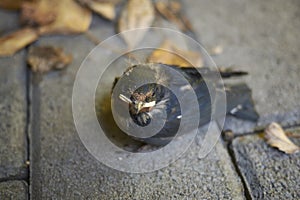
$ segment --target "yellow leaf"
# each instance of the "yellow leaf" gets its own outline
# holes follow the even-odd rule
[[[159,14],[165,18],[169,21],[177,25],[180,30],[185,32],[186,31],[190,30],[191,31],[193,30],[192,26],[189,20],[185,16],[181,14],[181,4],[178,2],[170,1],[172,2],[158,1],[155,3],[155,7]]]
[[[36,31],[34,29],[30,28],[24,28],[1,38],[0,39],[0,56],[8,56],[12,55],[21,49],[38,39],[38,35]]]
[[[92,1],[89,5],[88,3],[88,7],[93,11],[107,19],[112,20],[114,19],[116,14],[115,13],[115,5],[111,3],[105,3]]]
[[[166,64],[169,65],[176,65],[182,67],[189,67],[193,66],[198,67],[202,67],[203,65],[203,61],[200,53],[192,51],[182,50],[175,46],[171,41],[167,40],[163,42],[163,43],[160,47],[152,52],[148,59],[149,62],[160,63]]]
[[[284,131],[279,124],[272,122],[265,130],[265,137],[267,141],[267,142],[270,146],[275,147],[284,152],[288,154],[292,154],[298,152],[299,152],[300,148],[291,141],[286,135]]]
[[[120,16],[118,27],[118,31],[120,32],[138,28],[150,27],[152,25],[154,18],[154,9],[151,0],[129,0],[126,5],[123,9]],[[126,43],[130,48],[133,47],[140,42],[143,38],[146,32],[142,31],[140,31],[136,33],[138,34],[127,34],[123,35],[123,37]]]
[[[39,27],[39,32],[41,35],[50,34],[60,33],[61,34],[65,34],[82,33],[88,30],[90,24],[92,19],[91,13],[88,9],[81,6],[73,0],[41,0],[36,3],[36,9],[40,8],[39,4],[47,4],[48,11],[54,11],[56,16],[55,20],[51,23],[47,25]]]

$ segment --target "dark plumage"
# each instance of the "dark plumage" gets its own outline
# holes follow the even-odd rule
[[[120,98],[128,104],[130,116],[129,123],[134,123],[141,127],[145,127],[149,125],[154,117],[160,117],[160,113],[164,110],[167,115],[167,119],[162,129],[153,137],[141,140],[150,143],[155,143],[166,138],[172,138],[177,131],[181,120],[181,107],[178,100],[174,94],[169,88],[175,88],[182,95],[186,95],[187,90],[194,90],[197,97],[200,113],[199,120],[199,126],[209,123],[211,119],[212,105],[212,100],[217,92],[222,92],[217,81],[218,73],[207,68],[200,68],[201,75],[195,68],[182,68],[175,66],[168,66],[161,64],[141,64],[130,67],[121,78],[126,78],[120,92]],[[251,91],[246,84],[237,84],[230,86],[226,86],[227,109],[227,113],[246,120],[256,121],[258,116],[254,108],[251,96]],[[134,83],[142,80],[147,84],[134,88],[127,88],[126,81]],[[245,72],[231,72],[227,71],[220,75],[227,78],[233,76],[245,75]],[[187,80],[191,87],[181,81],[171,73],[182,75],[186,81]],[[121,96],[130,90],[131,96]],[[172,72],[164,71],[165,67],[170,67]],[[191,106],[188,112],[193,113],[195,109]],[[187,132],[189,131],[188,123],[185,127]],[[211,93],[209,93],[208,87],[212,88]],[[187,106],[191,104],[191,102],[186,101]],[[202,75],[205,75],[206,81],[203,79]],[[163,67],[161,71],[159,67]]]

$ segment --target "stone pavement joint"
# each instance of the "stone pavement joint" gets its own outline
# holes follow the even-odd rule
[[[238,170],[243,178],[248,189],[254,199],[270,199],[274,198],[281,199],[300,199],[300,192],[299,179],[300,175],[300,159],[299,154],[288,155],[274,148],[269,146],[260,134],[253,135],[241,136],[234,139],[232,143],[231,148]],[[300,128],[295,128],[284,130],[300,136]],[[300,145],[300,140],[291,138],[295,144]]]
[[[26,162],[27,158],[27,137],[26,133],[27,119],[26,79],[26,73],[25,50],[23,50],[13,56],[9,57],[0,58],[0,97],[1,95],[0,109],[0,180],[25,179],[28,177]],[[19,17],[18,13],[0,10],[0,19],[6,19],[4,20],[0,20],[0,30],[11,31],[18,28]]]

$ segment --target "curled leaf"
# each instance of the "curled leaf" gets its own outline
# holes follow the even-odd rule
[[[21,49],[38,39],[38,36],[37,31],[31,28],[25,28],[20,30],[19,30],[1,38],[0,39],[0,56],[8,56],[12,55]]]
[[[151,26],[154,19],[154,9],[151,0],[129,0],[124,8],[121,13],[118,26],[118,31],[120,32],[133,29],[140,28],[149,27]],[[126,34],[122,36],[129,47],[134,47],[144,36],[146,32],[140,31],[136,34],[130,34],[132,35]]]
[[[22,4],[21,15],[21,16],[20,20],[22,24],[24,24],[32,26],[39,26],[46,25],[52,22],[56,19],[56,15],[55,10],[51,9],[49,9],[55,5],[50,5],[51,2],[47,1],[40,1],[39,3],[35,2],[25,2]]]
[[[37,13],[43,13],[47,13],[45,12],[52,13],[56,16],[54,21],[52,23],[39,27],[39,32],[41,35],[48,34],[52,34],[56,33],[65,34],[82,33],[88,30],[90,24],[92,19],[91,12],[87,9],[81,6],[73,0],[40,0],[34,4]],[[42,11],[40,10],[42,7],[46,9]]]
[[[116,14],[115,11],[115,6],[111,3],[106,3],[96,2],[94,1],[89,4],[89,8],[96,13],[102,16],[107,19],[112,20],[114,19]]]
[[[42,73],[50,71],[52,69],[61,69],[65,67],[69,64],[70,64],[72,60],[72,56],[70,55],[65,54],[61,48],[54,47],[50,46],[34,46],[29,49],[28,57],[27,58],[27,62],[32,70],[33,71]]]
[[[94,12],[109,20],[114,20],[116,15],[115,7],[118,2],[116,1],[111,1],[87,0],[77,0],[80,4],[87,7]]]
[[[192,26],[189,20],[183,15],[182,14],[181,9],[182,7],[180,3],[175,1],[166,2],[164,1],[158,1],[155,3],[155,7],[159,14],[165,18],[169,21],[177,25],[180,30],[185,32],[186,31],[190,30],[191,31],[193,30]]]
[[[201,67],[203,66],[203,62],[201,54],[197,52],[192,51],[182,50],[175,46],[171,41],[167,40],[163,42],[163,43],[160,47],[152,52],[148,59],[149,62],[160,63],[161,63],[169,65],[176,65],[182,67],[188,67],[192,66]]]
[[[291,141],[286,135],[284,131],[279,124],[272,122],[265,130],[265,137],[267,141],[267,142],[270,146],[275,147],[284,152],[288,154],[292,154],[298,152],[299,152],[300,148]]]
[[[23,0],[1,0],[0,3],[0,8],[2,8],[12,10],[16,10],[20,9],[22,4],[25,1]]]

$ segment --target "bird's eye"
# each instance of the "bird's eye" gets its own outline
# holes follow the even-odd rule
[[[146,97],[145,101],[148,103],[152,100],[151,99],[150,97]]]
[[[154,91],[152,95],[154,97],[156,97],[156,92]]]
[[[132,103],[136,104],[137,102],[135,98],[131,95],[130,99]]]

